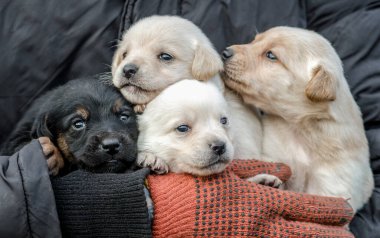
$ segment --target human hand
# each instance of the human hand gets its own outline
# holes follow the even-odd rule
[[[148,175],[148,184],[154,206],[153,236],[158,237],[175,237],[202,236],[224,237],[228,236],[279,237],[354,237],[344,226],[352,219],[353,211],[349,204],[342,198],[323,197],[280,190],[250,182],[244,179],[262,173],[269,173],[278,177],[285,182],[290,175],[289,168],[282,164],[269,163],[252,160],[234,160],[230,166],[222,173],[204,177],[196,177],[191,175],[170,173],[166,175]]]
[[[39,137],[38,140],[40,142],[43,152],[47,159],[48,168],[49,170],[49,174],[54,176],[58,175],[59,171],[64,167],[64,160],[59,150],[53,143],[50,139],[49,137]]]

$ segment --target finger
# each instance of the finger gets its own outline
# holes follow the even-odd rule
[[[40,143],[42,145],[51,143],[50,139],[48,138],[50,137],[39,137],[38,140]]]
[[[44,154],[47,158],[51,157],[54,153],[55,149],[55,147],[49,144],[46,144],[42,145],[43,152]]]
[[[48,158],[54,155],[55,150],[57,150],[54,144],[52,144],[51,140],[47,137],[40,137],[38,139],[41,145],[44,155]]]
[[[270,199],[275,201],[278,203],[277,210],[278,214],[288,220],[293,220],[317,223],[327,225],[343,225],[349,223],[353,216],[353,210],[347,201],[342,198],[328,197],[312,195],[272,189],[267,187],[262,187],[262,189],[266,190],[270,189],[270,191],[264,192],[264,196],[270,196]]]
[[[55,150],[53,154],[47,159],[47,163],[50,175],[57,175],[60,169],[64,167],[64,161],[60,153],[56,150]]]
[[[271,237],[286,237],[286,236],[291,237],[300,237],[298,238],[307,237],[321,237],[342,238],[354,238],[353,234],[347,229],[343,226],[321,225],[321,224],[306,222],[294,221],[290,221],[283,218],[278,218],[273,221],[268,230],[272,231]]]
[[[284,182],[288,180],[291,176],[291,172],[290,168],[286,165],[282,163],[275,163],[260,161],[253,159],[249,160],[233,160],[230,167],[240,178],[246,178],[253,177],[259,174],[269,174],[273,175],[277,177]]]

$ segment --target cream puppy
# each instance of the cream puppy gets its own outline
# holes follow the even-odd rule
[[[321,195],[337,196],[346,198],[355,210],[361,208],[371,195],[374,185],[373,177],[369,163],[369,152],[360,111],[351,94],[343,72],[341,61],[334,49],[328,41],[316,33],[301,29],[286,27],[276,27],[256,36],[254,41],[245,45],[235,45],[228,48],[223,52],[225,72],[224,78],[227,85],[237,91],[248,105],[255,105],[265,112],[263,123],[264,130],[263,157],[275,161],[286,163],[291,167],[293,174],[292,178],[286,184],[287,188],[291,190]]]
[[[125,98],[134,104],[137,112],[143,112],[145,105],[155,98],[162,91],[170,85],[181,80],[188,78],[200,80],[212,80],[220,89],[226,98],[230,113],[230,120],[236,127],[231,133],[231,139],[235,149],[235,158],[244,159],[258,158],[261,153],[262,142],[261,140],[262,130],[258,114],[251,106],[245,105],[240,97],[224,86],[219,76],[219,72],[223,70],[223,62],[204,33],[193,23],[185,19],[175,16],[153,16],[141,20],[134,24],[124,35],[114,56],[112,66],[113,84],[121,91]]]
[[[218,74],[223,68],[223,64],[218,53],[214,49],[211,43],[201,30],[191,22],[185,19],[175,16],[152,16],[141,20],[134,24],[124,35],[114,55],[112,66],[113,84],[120,89],[126,99],[135,104],[147,104],[163,90],[168,86],[184,78],[193,78],[201,80],[207,80]]]
[[[177,173],[188,173],[203,176],[221,172],[233,158],[234,150],[230,137],[230,128],[229,121],[228,106],[222,94],[218,88],[211,83],[200,82],[195,80],[183,80],[168,87],[147,105],[143,114],[138,116],[138,122],[140,134],[138,140],[138,158],[137,162],[144,167],[150,167],[155,171],[161,173],[170,171]]]

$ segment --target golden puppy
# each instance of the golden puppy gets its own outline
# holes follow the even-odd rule
[[[201,82],[194,80],[183,80],[170,86],[148,104],[143,114],[138,116],[138,122],[140,134],[138,138],[138,158],[137,162],[144,167],[150,167],[155,171],[159,173],[164,173],[169,171],[177,173],[189,173],[202,176],[221,172],[233,158],[234,150],[230,138],[230,129],[228,115],[228,106],[222,94],[214,84],[210,83]]]
[[[374,185],[373,177],[369,163],[369,152],[360,111],[351,94],[343,72],[341,61],[333,48],[328,41],[316,33],[301,29],[286,27],[276,27],[256,36],[254,41],[245,45],[235,45],[227,48],[223,53],[225,73],[223,77],[227,85],[237,91],[248,105],[255,105],[264,111],[263,124],[264,135],[263,148],[263,157],[267,159],[287,163],[292,169],[293,175],[291,179],[286,185],[288,189],[314,194],[338,196],[346,198],[355,210],[361,208],[371,195]]]
[[[193,23],[185,19],[175,16],[152,16],[139,21],[128,30],[123,37],[114,56],[112,67],[113,83],[130,103],[137,104],[135,110],[141,113],[144,109],[145,105],[155,98],[158,94],[170,85],[183,79],[212,80],[224,94],[230,111],[230,121],[237,126],[231,133],[231,139],[234,145],[236,158],[245,159],[257,158],[261,153],[261,140],[262,128],[257,114],[250,106],[244,105],[241,98],[225,87],[219,76],[219,72],[223,70],[223,62],[204,33]]]

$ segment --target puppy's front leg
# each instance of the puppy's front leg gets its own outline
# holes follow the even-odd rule
[[[169,173],[169,168],[167,164],[161,159],[157,157],[152,153],[148,152],[139,152],[138,154],[137,163],[139,166],[144,167],[148,167],[153,171],[159,174]]]
[[[60,169],[64,167],[64,160],[59,150],[52,142],[48,137],[40,137],[38,139],[42,147],[44,155],[47,157],[47,161],[49,172],[49,174],[54,176],[58,175]]]
[[[135,113],[140,114],[142,114],[144,111],[146,107],[146,104],[137,104],[139,105],[135,105],[133,108],[135,112]]]
[[[269,186],[275,188],[279,188],[283,183],[281,179],[280,179],[276,176],[268,174],[259,174],[255,176],[247,179],[249,181],[259,184]]]

